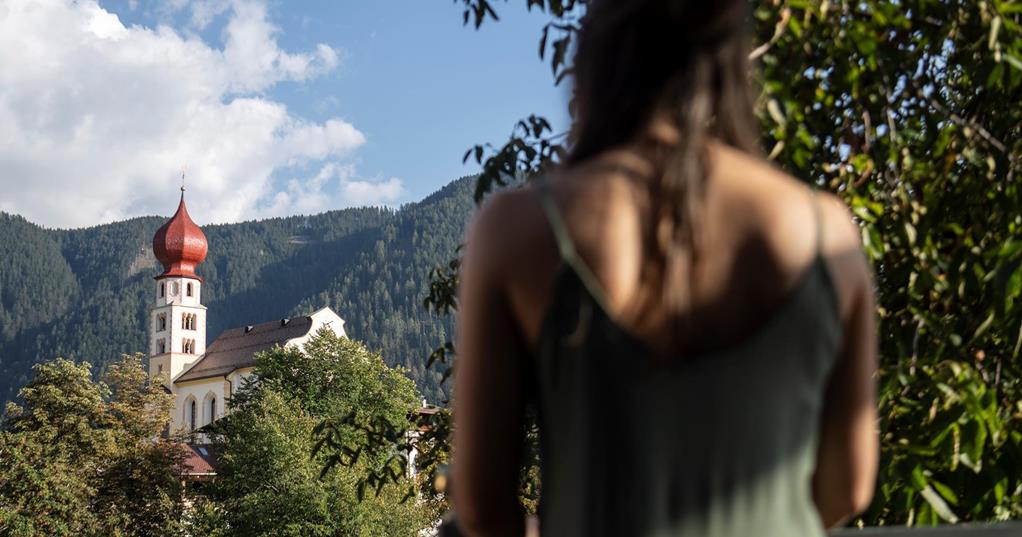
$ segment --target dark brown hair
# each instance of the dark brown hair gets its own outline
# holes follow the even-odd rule
[[[758,153],[759,131],[753,108],[755,96],[748,78],[747,0],[591,0],[579,37],[574,64],[575,120],[572,135],[572,150],[566,163],[570,168],[605,151],[630,144],[650,142],[657,172],[651,183],[655,230],[650,237],[657,255],[661,256],[665,290],[676,289],[677,264],[698,253],[698,222],[707,170],[704,147],[709,136],[751,153]],[[681,135],[680,141],[667,145],[647,137],[653,118],[669,120]]]

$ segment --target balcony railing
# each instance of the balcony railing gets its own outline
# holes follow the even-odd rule
[[[1002,523],[1000,524],[966,524],[921,528],[880,528],[848,529],[839,530],[831,533],[831,537],[969,537],[997,537],[1022,536],[1022,523]]]
[[[968,524],[948,525],[933,527],[872,527],[860,529],[843,529],[830,532],[829,537],[1010,537],[1022,537],[1022,523],[1013,523],[981,524]],[[438,537],[462,537],[455,527],[448,525],[440,528],[439,533],[432,533],[428,532],[421,534]],[[525,537],[533,537],[537,536],[538,523],[534,518],[529,520],[529,529]]]

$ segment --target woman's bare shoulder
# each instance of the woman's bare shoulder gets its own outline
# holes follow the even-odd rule
[[[732,208],[739,206],[747,208],[744,217],[748,219],[751,233],[762,233],[765,241],[771,244],[778,258],[794,256],[796,266],[808,261],[819,252],[826,262],[837,290],[843,313],[856,295],[870,291],[870,271],[862,250],[860,230],[846,204],[837,196],[821,188],[817,188],[785,172],[764,159],[727,148],[720,150],[718,161],[721,165],[720,180],[731,193]]]
[[[475,212],[466,234],[466,247],[487,260],[486,265],[495,270],[512,270],[527,256],[536,254],[536,242],[548,237],[546,218],[539,203],[535,185],[525,185],[521,187],[505,189],[488,196]]]
[[[851,318],[855,309],[863,303],[873,303],[867,299],[873,292],[873,283],[872,270],[862,247],[861,229],[854,219],[849,207],[838,197],[830,193],[825,193],[819,196],[820,213],[822,233],[821,248],[838,294],[842,318],[847,320]]]

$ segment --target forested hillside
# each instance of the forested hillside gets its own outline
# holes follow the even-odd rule
[[[429,352],[447,338],[452,320],[436,318],[422,307],[430,268],[445,263],[459,242],[472,208],[472,179],[460,179],[422,201],[398,209],[362,208],[236,224],[202,226],[209,243],[209,255],[197,272],[205,279],[203,302],[208,308],[208,332],[210,341],[226,328],[308,313],[327,305],[346,319],[348,335],[381,352],[390,365],[404,365],[425,396],[434,402],[444,398],[437,373],[424,368]],[[18,216],[0,214],[0,400],[9,400],[28,379],[32,364],[59,356],[94,363],[99,374],[121,354],[147,350],[146,318],[154,295],[153,277],[160,272],[151,251],[152,236],[167,217],[146,217],[84,229],[47,231]]]

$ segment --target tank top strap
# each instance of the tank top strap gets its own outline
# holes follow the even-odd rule
[[[604,311],[609,312],[602,287],[595,275],[589,268],[578,254],[571,236],[548,186],[547,179],[543,178],[537,181],[538,185],[537,190],[540,204],[556,241],[561,261],[571,269],[585,287],[588,292]]]
[[[815,255],[822,258],[823,252],[823,221],[822,212],[820,206],[820,199],[818,186],[814,184],[810,188],[811,195],[810,200],[813,210],[815,238]]]

